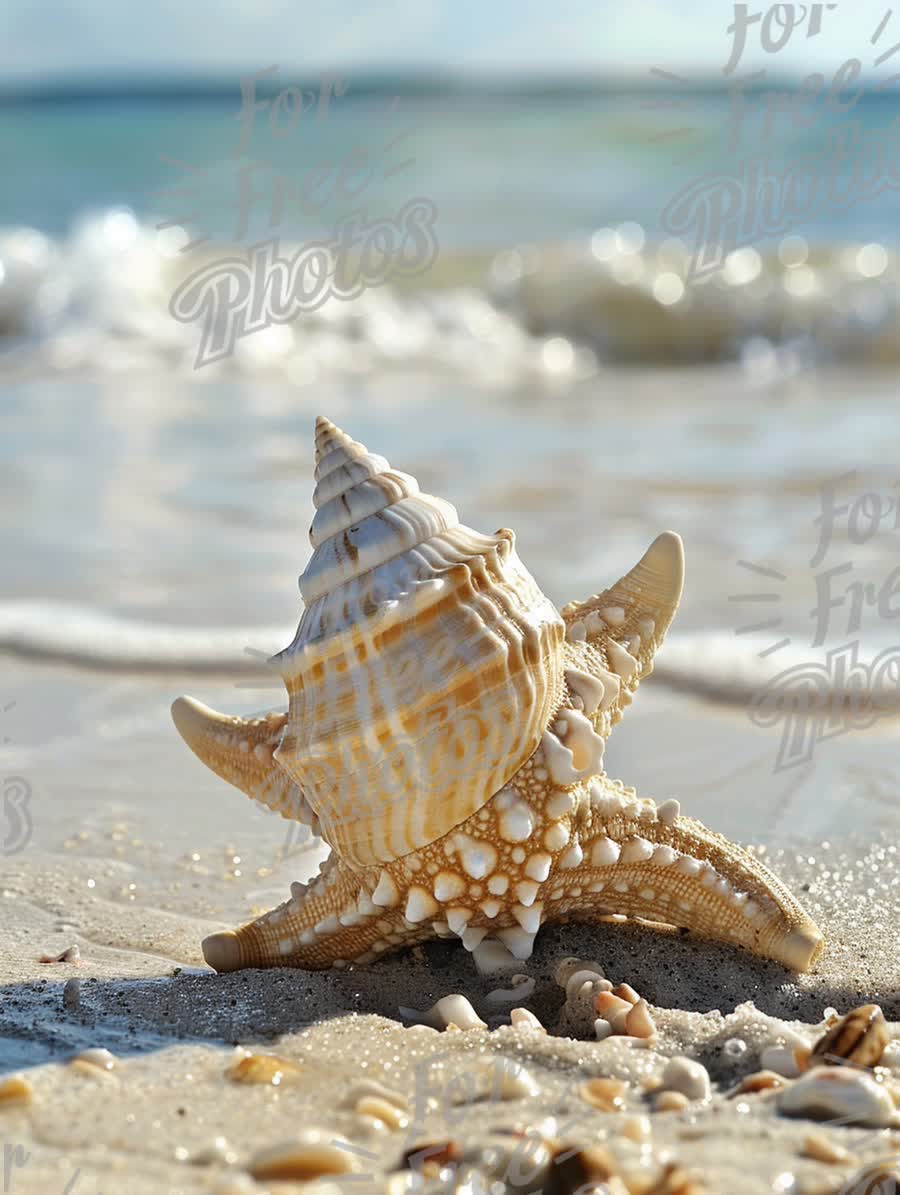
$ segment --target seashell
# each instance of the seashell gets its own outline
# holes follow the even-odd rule
[[[440,998],[424,1015],[427,1024],[435,1028],[445,1028],[454,1027],[461,1030],[476,1028],[487,1028],[486,1024],[477,1014],[467,997],[457,993]]]
[[[875,1004],[868,1004],[856,1008],[838,1021],[814,1044],[809,1061],[810,1066],[824,1064],[849,1062],[862,1067],[873,1067],[878,1065],[890,1041],[890,1034],[881,1008]]]
[[[819,1120],[838,1120],[844,1123],[877,1127],[893,1125],[897,1119],[892,1100],[887,1090],[862,1071],[847,1067],[816,1067],[779,1092],[776,1098],[779,1110],[785,1114]]]
[[[287,689],[289,710],[246,719],[218,714],[188,697],[171,707],[175,725],[196,755],[237,788],[325,838],[333,851],[317,878],[292,886],[289,900],[238,929],[212,933],[203,942],[204,959],[219,973],[249,966],[366,967],[384,954],[434,938],[459,938],[487,970],[502,962],[484,942],[496,937],[516,960],[529,959],[542,924],[567,919],[572,907],[591,920],[661,922],[745,947],[803,971],[823,950],[822,935],[796,900],[747,852],[682,815],[676,803],[656,805],[603,773],[605,741],[646,676],[677,607],[683,582],[683,545],[671,531],[658,536],[638,563],[612,586],[558,613],[520,562],[510,530],[486,536],[461,525],[450,503],[423,493],[415,481],[320,417],[317,423],[312,555],[299,581],[305,607],[292,643],[273,659]],[[653,1029],[632,988],[621,989],[635,1028],[611,1022],[633,1042]],[[591,965],[565,959],[556,976],[582,970],[597,974]],[[599,973],[593,991],[613,988]]]
[[[588,1080],[579,1087],[578,1092],[580,1098],[593,1107],[605,1112],[622,1111],[625,1106],[625,1095],[627,1091],[627,1085],[620,1080],[600,1077]]]
[[[728,1094],[730,1099],[739,1094],[752,1094],[779,1089],[785,1086],[786,1079],[772,1070],[762,1070],[744,1076],[740,1081]]]
[[[27,1080],[20,1076],[11,1076],[0,1081],[0,1109],[17,1105],[27,1105],[31,1103],[34,1095],[33,1088]]]
[[[830,1140],[820,1133],[810,1133],[804,1139],[802,1149],[802,1155],[827,1164],[845,1164],[851,1160],[851,1155],[848,1150],[839,1144]]]
[[[298,1077],[302,1072],[302,1068],[290,1060],[273,1055],[265,1054],[247,1053],[226,1069],[225,1076],[234,1083],[280,1086]]]
[[[563,689],[564,622],[517,557],[511,530],[487,537],[464,526],[451,503],[421,492],[414,478],[397,470],[322,418],[316,432],[315,515],[310,533],[314,551],[299,581],[306,607],[293,642],[274,659],[287,687],[291,709],[275,759],[300,786],[330,845],[348,862],[364,865],[395,859],[440,838],[485,804],[535,751]]]
[[[358,1165],[350,1147],[341,1148],[339,1143],[334,1142],[334,1134],[314,1128],[302,1129],[295,1139],[266,1148],[254,1154],[246,1168],[255,1179],[305,1181],[325,1176],[348,1174],[358,1172]]]
[[[530,1029],[546,1033],[546,1029],[536,1015],[528,1009],[522,1007],[520,1008],[513,1008],[510,1013],[510,1022],[513,1027],[524,1029]]]
[[[654,1111],[661,1112],[680,1112],[689,1107],[690,1101],[683,1092],[675,1090],[662,1090],[655,1093],[652,1098]]]
[[[385,1126],[391,1131],[399,1131],[407,1127],[409,1123],[409,1117],[398,1108],[396,1104],[385,1099],[372,1095],[363,1096],[357,1103],[355,1110],[359,1116],[370,1118]]]

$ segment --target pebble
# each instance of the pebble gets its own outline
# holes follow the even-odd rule
[[[71,1010],[75,1010],[79,1008],[80,1004],[80,980],[76,978],[71,978],[65,984],[63,990],[63,1003],[65,1008]]]
[[[818,1120],[840,1120],[846,1123],[875,1127],[886,1127],[896,1122],[895,1109],[889,1092],[864,1072],[848,1067],[817,1067],[777,1093],[778,1109],[787,1115],[803,1116]]]
[[[355,1156],[347,1149],[343,1149],[332,1143],[335,1134],[314,1128],[301,1130],[295,1139],[277,1144],[259,1151],[253,1155],[247,1167],[250,1174],[256,1179],[306,1181],[324,1176],[354,1173],[359,1171]]]
[[[33,1089],[26,1079],[20,1076],[12,1076],[0,1081],[0,1109],[17,1105],[27,1105],[31,1103],[34,1097]]]
[[[699,1061],[682,1056],[677,1056],[670,1059],[664,1069],[662,1076],[662,1085],[666,1090],[681,1092],[690,1101],[707,1101],[711,1095],[711,1087],[708,1071]]]
[[[870,1068],[878,1065],[890,1041],[890,1033],[881,1008],[876,1004],[866,1004],[858,1007],[839,1020],[814,1044],[809,1061],[810,1066],[833,1064],[852,1063],[857,1066]]]

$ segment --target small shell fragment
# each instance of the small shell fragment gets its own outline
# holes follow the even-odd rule
[[[513,1027],[525,1029],[531,1029],[546,1033],[546,1029],[534,1013],[525,1008],[513,1008],[510,1013],[510,1021]]]
[[[301,1131],[295,1139],[262,1150],[253,1155],[247,1168],[254,1179],[306,1181],[324,1176],[346,1174],[356,1172],[358,1168],[354,1155],[347,1149],[343,1149],[333,1142],[333,1133],[312,1128]]]
[[[787,1115],[806,1117],[817,1120],[841,1120],[845,1123],[885,1128],[895,1122],[895,1109],[889,1092],[864,1072],[850,1067],[816,1067],[779,1092],[777,1098],[779,1110]]]
[[[828,1164],[843,1164],[851,1161],[851,1155],[848,1150],[839,1144],[831,1141],[820,1133],[810,1133],[804,1139],[802,1151],[803,1156]]]
[[[556,964],[553,972],[556,983],[563,988],[568,988],[568,982],[572,975],[581,970],[589,972],[591,976],[595,976],[599,978],[606,978],[602,969],[596,962],[582,960],[573,956],[568,956]]]
[[[433,1026],[447,1028],[452,1026],[461,1030],[477,1028],[487,1028],[486,1024],[478,1015],[468,999],[462,995],[458,993],[448,995],[439,999],[425,1015],[427,1022]]]
[[[107,1071],[112,1071],[116,1066],[119,1060],[106,1048],[90,1048],[81,1052],[73,1058],[71,1062],[79,1062]]]
[[[867,1004],[858,1007],[839,1020],[814,1044],[809,1061],[810,1066],[833,1063],[838,1065],[849,1062],[862,1067],[873,1067],[878,1065],[890,1041],[890,1034],[881,1008],[876,1004]]]
[[[689,1107],[690,1101],[683,1092],[671,1090],[662,1090],[653,1095],[653,1106],[655,1112],[680,1112]]]
[[[780,1089],[785,1086],[786,1079],[772,1070],[762,1070],[745,1076],[739,1082],[729,1093],[729,1098],[741,1094],[753,1094]]]
[[[0,1108],[18,1105],[26,1105],[31,1103],[34,1097],[33,1089],[26,1079],[20,1076],[12,1076],[0,1081]]]
[[[273,1055],[266,1054],[248,1053],[234,1062],[225,1072],[225,1076],[234,1083],[280,1086],[295,1079],[300,1075],[302,1068],[290,1060]]]
[[[66,1009],[75,1010],[80,1007],[80,980],[73,978],[67,981],[63,989],[63,1004]]]
[[[368,1095],[358,1101],[355,1109],[358,1115],[370,1118],[382,1124],[390,1131],[400,1131],[408,1126],[409,1118],[395,1104],[376,1096]]]
[[[582,1100],[598,1110],[606,1112],[622,1111],[625,1106],[625,1095],[627,1091],[627,1085],[622,1081],[612,1078],[599,1077],[588,1080],[579,1087],[578,1092]]]
[[[652,1038],[656,1032],[656,1026],[650,1014],[646,1000],[641,997],[626,1015],[624,1021],[625,1035],[645,1039]]]

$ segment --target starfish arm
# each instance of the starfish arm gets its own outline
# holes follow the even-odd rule
[[[582,667],[601,680],[608,692],[601,711],[606,715],[607,730],[618,721],[641,681],[652,672],[653,658],[661,644],[677,608],[683,587],[684,561],[682,541],[674,532],[663,532],[651,545],[640,561],[612,587],[581,602],[571,602],[562,609],[568,641],[582,655]]]
[[[249,967],[287,966],[313,970],[354,962],[372,962],[381,954],[435,935],[433,926],[411,926],[397,907],[386,908],[375,904],[359,877],[331,855],[317,878],[308,885],[293,884],[291,899],[271,911],[235,930],[215,933],[203,940],[202,947],[207,963],[219,973]]]
[[[287,714],[275,711],[250,719],[222,714],[191,697],[180,697],[172,705],[172,716],[179,733],[196,756],[220,777],[247,795],[289,819],[301,821],[318,833],[314,815],[297,784],[275,762],[274,753],[281,739],[287,720]]]
[[[676,926],[702,936],[741,946],[801,972],[813,966],[824,949],[824,937],[799,903],[770,871],[751,853],[678,811],[677,802],[667,802],[657,808],[652,801],[639,801],[634,792],[603,776],[590,785],[590,804],[580,831],[584,858],[572,882],[580,891],[576,899],[565,895],[560,903],[572,917],[597,917],[600,911]],[[558,911],[548,906],[550,918]]]

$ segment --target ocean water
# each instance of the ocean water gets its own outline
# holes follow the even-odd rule
[[[674,236],[661,213],[679,189],[702,177],[735,178],[742,155],[729,146],[729,97],[708,87],[683,95],[649,90],[430,93],[385,84],[334,98],[323,120],[305,111],[289,136],[275,136],[262,117],[241,156],[238,94],[105,94],[0,105],[0,140],[7,168],[0,199],[0,651],[86,674],[211,672],[260,681],[234,709],[281,702],[262,659],[290,641],[302,608],[295,582],[309,554],[314,416],[323,412],[457,507],[464,521],[482,530],[514,527],[522,557],[556,603],[598,592],[629,568],[661,529],[684,535],[689,573],[678,624],[656,670],[662,684],[744,706],[790,667],[821,676],[830,649],[854,644],[866,665],[894,649],[899,438],[898,193],[888,185],[866,201],[818,207],[793,227],[730,250],[718,270],[690,279],[691,238]],[[277,234],[286,252],[319,237],[354,210],[385,218],[419,195],[436,205],[437,260],[421,276],[388,283],[237,339],[231,352],[198,368],[199,325],[173,319],[172,294],[195,270]],[[807,153],[836,161],[837,120],[768,137],[759,121],[745,148],[765,153],[774,178]],[[866,137],[891,128],[900,100],[887,93],[867,97],[855,115]],[[251,158],[261,164],[243,225],[240,184]],[[829,485],[836,496],[824,552],[817,554]],[[894,672],[863,682],[897,697]],[[842,693],[852,682],[829,671],[827,687]],[[854,164],[834,172],[850,194]],[[283,220],[271,223],[273,195],[283,200]],[[675,114],[688,139],[668,137]]]

